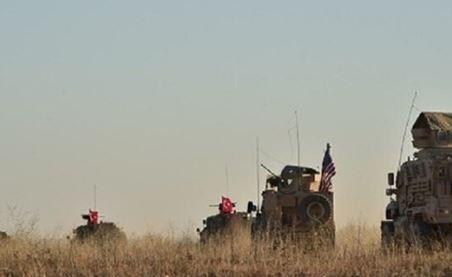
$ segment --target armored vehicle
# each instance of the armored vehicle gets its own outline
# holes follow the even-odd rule
[[[254,236],[258,235],[267,234],[273,237],[285,237],[289,236],[307,243],[314,238],[319,238],[325,245],[334,246],[335,238],[335,228],[333,212],[333,193],[329,191],[320,191],[320,183],[319,172],[313,168],[288,165],[284,167],[280,175],[275,174],[262,165],[271,175],[266,179],[266,189],[262,194],[263,198],[262,205],[256,216],[252,230]]]
[[[237,237],[243,234],[250,236],[251,230],[251,217],[250,213],[244,212],[235,212],[235,204],[228,198],[222,196],[222,200],[218,207],[219,211],[218,214],[207,217],[203,222],[204,226],[202,230],[196,229],[200,236],[200,241],[204,244],[213,240],[220,240],[229,237]]]
[[[89,210],[89,214],[83,214],[81,217],[87,221],[86,225],[82,225],[77,227],[73,232],[75,236],[74,239],[78,242],[89,242],[102,243],[107,242],[122,243],[126,242],[126,236],[124,232],[113,223],[109,222],[105,222],[99,221],[99,216],[97,211]]]
[[[419,151],[414,154],[414,158],[410,159],[401,165],[395,178],[393,173],[388,173],[388,181],[389,187],[386,191],[387,196],[391,197],[390,202],[386,208],[386,220],[381,222],[381,234],[383,247],[395,243],[404,243],[408,245],[419,244],[424,245],[433,240],[437,240],[445,242],[450,241],[452,234],[452,113],[440,113],[424,112],[419,115],[412,128],[413,144]]]

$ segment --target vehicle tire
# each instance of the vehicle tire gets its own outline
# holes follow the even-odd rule
[[[384,250],[390,249],[394,244],[394,238],[395,230],[394,223],[389,221],[382,221],[381,224],[381,245]]]
[[[0,241],[7,240],[9,237],[6,232],[0,231]]]
[[[331,219],[332,215],[332,209],[333,209],[331,201],[325,196],[320,194],[313,194],[308,196],[302,200],[298,207],[299,216],[304,224],[314,226],[322,225]]]
[[[432,229],[429,224],[425,223],[421,218],[416,218],[411,222],[410,227],[410,245],[414,246],[417,245],[423,247],[428,246],[428,244],[431,238],[432,233]]]
[[[250,214],[253,212],[256,212],[257,210],[257,208],[252,201],[249,201],[247,205],[247,213]]]

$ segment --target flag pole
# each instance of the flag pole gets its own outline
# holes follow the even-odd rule
[[[97,188],[95,184],[93,189],[94,195],[93,195],[94,197],[94,209],[96,212],[97,208]]]
[[[228,198],[229,196],[229,177],[228,166],[229,165],[225,164],[225,169],[226,185],[226,194]]]

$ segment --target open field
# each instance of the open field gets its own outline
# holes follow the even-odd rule
[[[265,244],[260,244],[251,248],[248,240],[239,238],[233,241],[227,241],[219,245],[201,246],[192,239],[175,239],[168,237],[150,235],[137,238],[131,238],[126,246],[118,246],[109,245],[102,247],[72,244],[64,239],[48,239],[33,235],[22,235],[4,242],[0,250],[0,274],[8,276],[131,276],[253,276],[271,275],[284,276],[411,276],[415,275],[444,276],[452,276],[452,254],[450,250],[429,251],[415,250],[407,254],[400,251],[390,254],[385,254],[380,251],[378,230],[354,226],[348,226],[338,232],[338,245],[334,251],[316,251],[305,254],[301,248],[290,245],[286,245],[272,249]]]

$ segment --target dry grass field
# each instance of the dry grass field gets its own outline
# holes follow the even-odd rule
[[[1,244],[0,252],[0,274],[4,276],[267,276],[445,276],[452,276],[452,254],[450,250],[426,251],[418,249],[406,253],[402,251],[386,254],[382,253],[379,243],[379,230],[355,226],[349,226],[340,230],[337,236],[338,244],[335,250],[320,250],[307,252],[299,247],[289,243],[270,248],[265,242],[253,246],[246,238],[237,238],[233,240],[226,240],[220,244],[201,246],[193,239],[175,239],[168,237],[150,235],[137,238],[130,238],[127,245],[120,246],[110,245],[99,246],[71,244],[67,239],[45,239],[33,234],[20,234]]]

